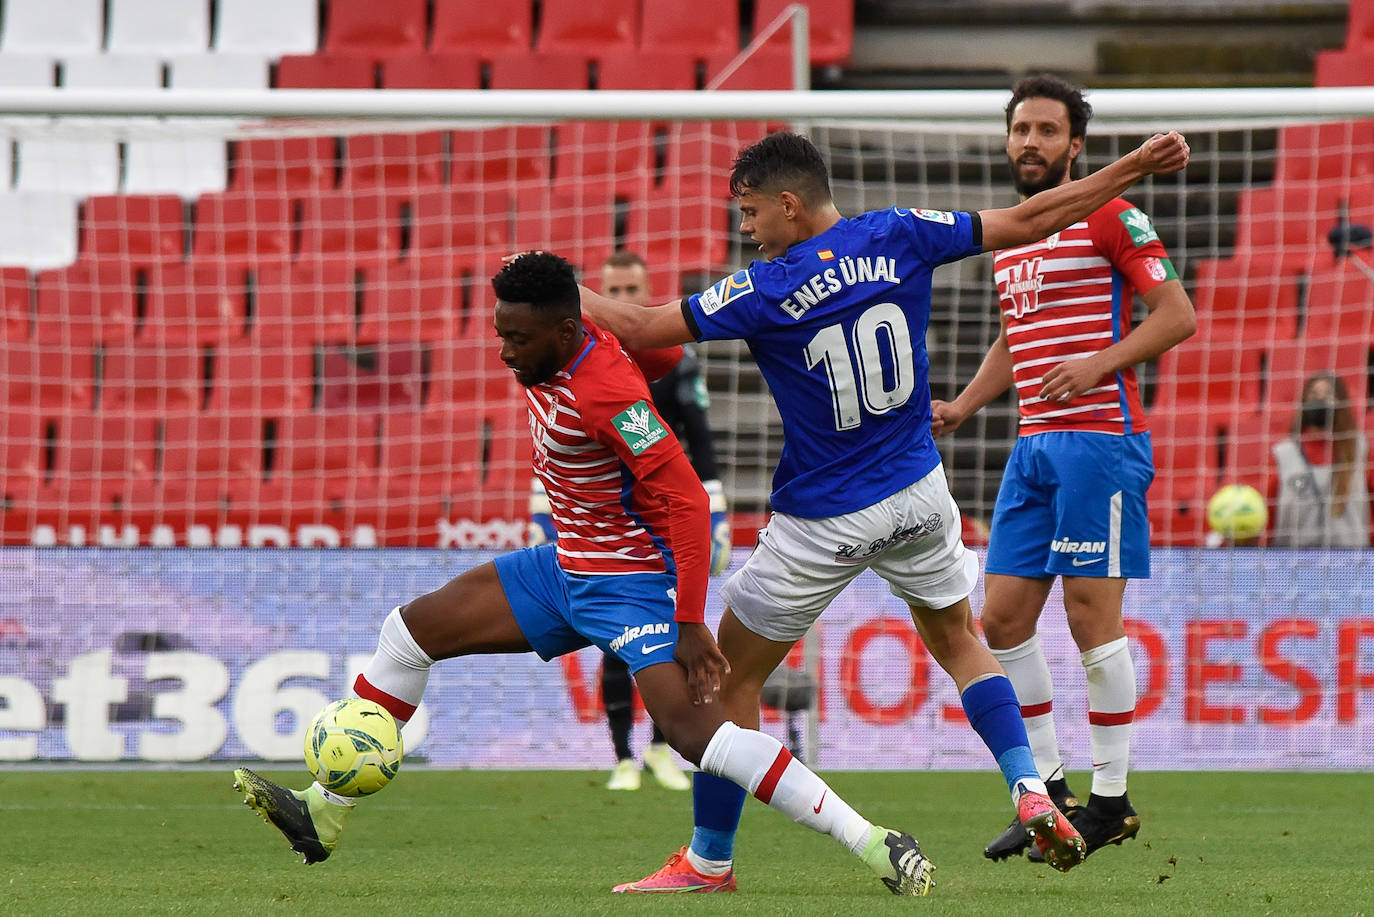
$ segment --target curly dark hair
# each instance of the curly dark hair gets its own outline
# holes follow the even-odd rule
[[[786,191],[795,193],[807,207],[815,207],[830,202],[831,196],[828,169],[818,149],[806,138],[791,132],[781,131],[769,135],[741,151],[733,165],[729,186],[731,193],[737,197],[747,190],[773,195]]]
[[[528,303],[534,310],[548,313],[551,318],[580,317],[580,294],[575,269],[568,261],[552,253],[533,252],[522,255],[505,264],[491,280],[493,291],[500,300],[512,303]]]
[[[1007,131],[1010,131],[1013,112],[1019,103],[1028,98],[1046,98],[1062,102],[1068,110],[1071,137],[1085,137],[1088,123],[1092,116],[1092,106],[1086,101],[1080,88],[1059,77],[1043,73],[1023,78],[1014,86],[1005,110]]]

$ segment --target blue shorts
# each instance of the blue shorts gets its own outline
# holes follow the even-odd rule
[[[1147,578],[1150,570],[1149,535],[1146,494],[1154,475],[1150,433],[1122,435],[1061,431],[1022,436],[1016,440],[1001,483],[993,515],[985,572],[1039,579],[1048,575],[1100,577]]]
[[[679,629],[674,621],[676,577],[665,572],[615,575],[588,575],[567,573],[558,564],[555,543],[514,551],[495,559],[496,570],[521,631],[541,658],[548,660],[591,645],[622,659],[633,672],[652,664],[673,661]]]

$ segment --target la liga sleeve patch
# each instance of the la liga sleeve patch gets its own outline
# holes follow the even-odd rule
[[[640,400],[615,416],[612,421],[616,430],[633,454],[638,456],[662,440],[667,436],[667,432],[653,411],[644,400]]]

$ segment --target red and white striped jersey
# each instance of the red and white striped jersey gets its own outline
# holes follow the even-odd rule
[[[1018,398],[1021,435],[1060,430],[1124,434],[1148,430],[1133,368],[1129,367],[1110,376],[1069,403],[1048,402],[1038,397],[1044,372],[1061,362],[1100,351],[1129,334],[1133,297],[1177,276],[1146,214],[1118,197],[1082,221],[1037,243],[996,251],[994,269],[1013,365],[1014,382]]]
[[[526,389],[533,446],[533,470],[547,491],[556,530],[558,559],[564,571],[587,574],[675,572],[672,547],[667,537],[667,511],[661,500],[648,499],[637,485],[642,478],[684,450],[657,413],[640,370],[613,337],[584,318],[587,337],[579,354],[549,381]],[[701,489],[694,476],[689,483]]]

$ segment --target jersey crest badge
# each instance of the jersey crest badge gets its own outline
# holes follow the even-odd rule
[[[639,455],[663,439],[667,434],[665,429],[644,400],[640,400],[613,418],[615,428],[635,456]]]

